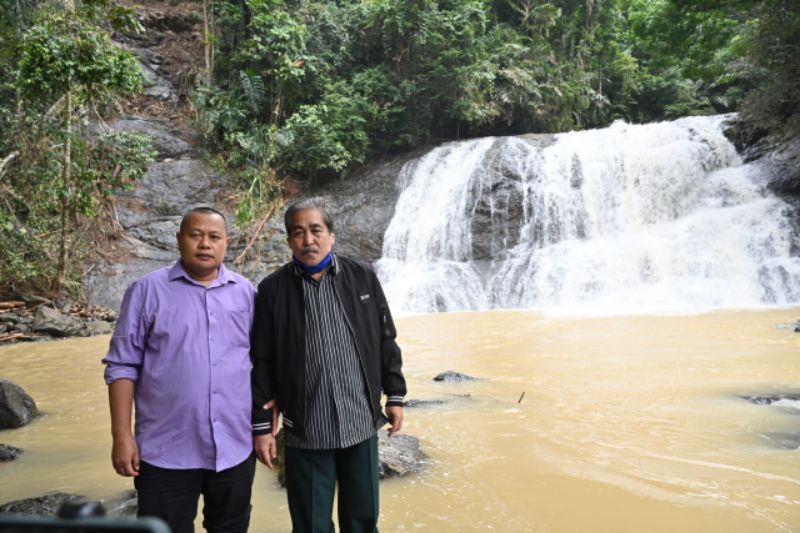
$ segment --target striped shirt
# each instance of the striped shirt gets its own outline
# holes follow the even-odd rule
[[[306,438],[302,439],[290,432],[286,436],[288,446],[304,449],[340,449],[355,445],[373,436],[377,429],[372,417],[367,387],[353,335],[335,289],[334,280],[337,265],[335,259],[319,282],[302,273],[306,324],[305,334],[306,352],[306,424]],[[292,423],[284,418],[284,423],[288,425]]]

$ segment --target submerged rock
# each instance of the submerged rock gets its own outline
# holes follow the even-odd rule
[[[23,450],[19,448],[10,445],[4,444],[0,444],[0,462],[5,462],[14,460],[22,454]]]
[[[771,432],[763,435],[770,443],[779,448],[789,450],[800,450],[800,433]]]
[[[783,407],[793,407],[800,411],[800,393],[777,393],[779,394],[763,395],[748,395],[742,396],[742,399],[757,405],[775,405]],[[797,403],[793,405],[794,401]]]
[[[117,497],[105,501],[104,504],[108,516],[136,516],[138,509],[138,502],[136,490],[129,490],[124,492]]]
[[[34,401],[21,387],[7,380],[0,379],[0,429],[9,429],[22,427],[41,414]]]
[[[442,405],[446,403],[444,400],[440,400],[436,399],[432,400],[421,400],[411,399],[406,401],[404,407],[409,408],[423,408],[433,406]]]
[[[51,494],[9,502],[0,506],[0,512],[43,516],[56,516],[62,505],[82,499],[79,495],[57,492]]]
[[[382,429],[378,431],[379,479],[392,477],[400,477],[421,471],[428,459],[427,455],[422,451],[419,441],[416,437],[400,433],[389,437],[387,430]],[[286,487],[285,460],[285,441],[283,428],[277,434],[278,456],[275,462],[279,482],[282,487]]]
[[[443,372],[434,377],[434,381],[449,382],[455,382],[472,381],[477,379],[477,378],[450,370]]]

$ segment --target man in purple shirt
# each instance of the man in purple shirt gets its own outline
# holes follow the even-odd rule
[[[154,516],[164,519],[175,533],[192,532],[200,493],[204,496],[203,525],[209,532],[246,532],[249,524],[251,489],[255,469],[251,423],[249,338],[253,317],[255,290],[250,282],[222,265],[228,241],[224,216],[214,209],[202,207],[185,214],[177,236],[181,259],[172,266],[163,268],[136,280],[126,291],[108,353],[103,360],[109,392],[113,439],[112,462],[117,474],[133,477],[138,494],[138,516]],[[135,400],[135,436],[131,430],[131,411]]]

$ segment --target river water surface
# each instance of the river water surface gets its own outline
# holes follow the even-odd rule
[[[424,472],[411,478],[382,481],[381,530],[391,531],[696,532],[800,531],[800,404],[787,400],[778,405],[755,405],[741,396],[800,392],[800,335],[792,330],[800,309],[717,312],[687,316],[643,316],[568,318],[523,311],[498,311],[410,316],[397,320],[411,400],[444,400],[444,404],[406,409],[405,432],[419,437],[431,461]],[[0,375],[24,387],[47,415],[24,428],[0,432],[0,442],[26,449],[15,462],[0,464],[0,503],[57,490],[83,494],[92,499],[109,498],[133,486],[129,480],[118,477],[110,467],[110,430],[100,359],[107,347],[108,337],[20,345],[0,349]],[[252,532],[289,531],[290,525],[284,496],[273,474],[261,467],[254,490]],[[470,383],[435,383],[431,377],[449,368],[481,378]]]

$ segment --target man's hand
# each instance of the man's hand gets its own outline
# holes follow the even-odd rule
[[[272,434],[266,434],[264,435],[259,435],[254,437],[254,449],[259,461],[271,469],[275,468],[273,462],[277,457],[277,444],[276,440]]]
[[[279,412],[279,408],[274,398],[268,402],[261,407],[265,410],[272,409],[272,420],[271,424],[273,437],[277,436],[278,428]]]
[[[115,470],[119,475],[127,477],[135,477],[139,475],[139,467],[140,459],[138,446],[132,434],[113,438],[112,457],[112,463]]]
[[[400,431],[402,427],[403,417],[403,406],[392,406],[390,407],[386,407],[386,411],[387,417],[391,426],[388,430],[388,436],[391,437],[395,433]]]

